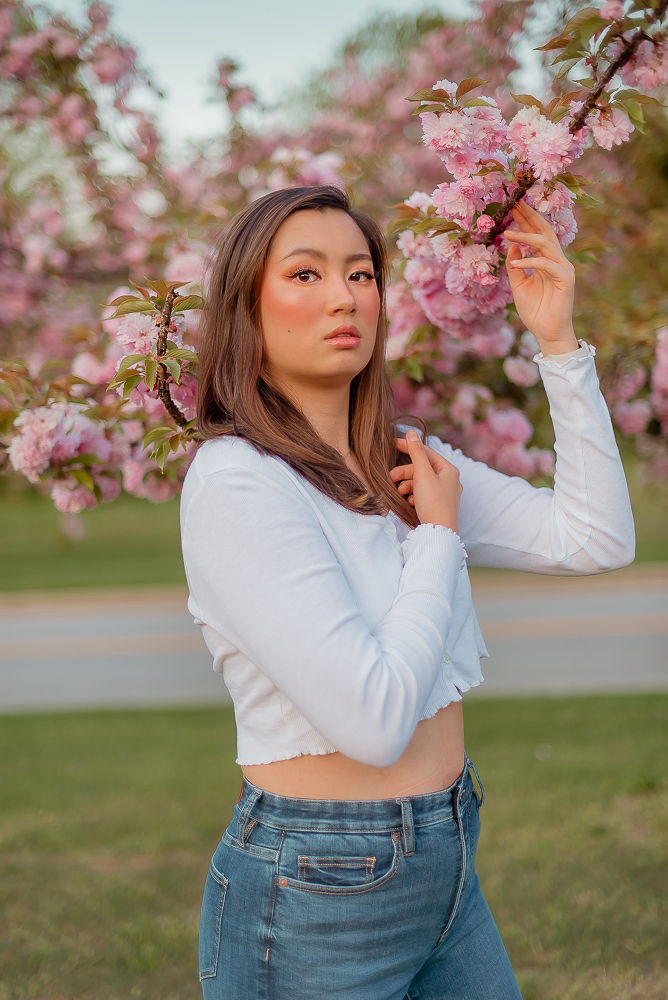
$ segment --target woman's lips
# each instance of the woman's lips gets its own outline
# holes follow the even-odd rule
[[[326,337],[326,341],[335,346],[346,347],[353,347],[360,343],[361,337],[356,327],[340,327]]]
[[[360,337],[356,335],[346,334],[342,334],[326,338],[327,342],[335,346],[346,347],[352,347],[357,346],[360,342]]]

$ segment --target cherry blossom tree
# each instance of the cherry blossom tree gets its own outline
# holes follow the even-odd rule
[[[78,511],[114,497],[122,490],[157,501],[177,492],[198,438],[194,418],[197,330],[202,278],[213,231],[264,191],[292,184],[336,183],[354,192],[357,204],[387,222],[396,245],[396,279],[391,291],[388,363],[398,407],[421,415],[468,453],[509,472],[537,478],[550,475],[553,457],[543,394],[538,390],[533,338],[518,323],[505,273],[503,231],[513,204],[523,197],[552,223],[564,247],[569,245],[585,276],[578,317],[599,351],[599,363],[617,426],[650,459],[655,473],[667,472],[668,354],[665,293],[634,261],[665,246],[665,182],[651,153],[640,154],[643,179],[657,177],[651,214],[645,212],[649,192],[638,182],[637,163],[619,149],[666,150],[668,144],[660,91],[668,82],[666,2],[571,4],[543,46],[542,99],[516,91],[512,38],[530,35],[538,5],[530,0],[480,0],[475,17],[464,24],[426,17],[398,22],[382,19],[347,45],[338,64],[307,85],[295,126],[265,124],[264,110],[232,61],[220,61],[212,85],[227,114],[227,127],[177,165],[168,161],[152,116],[134,108],[139,89],[153,86],[137,66],[135,49],[112,34],[108,9],[93,3],[83,28],[17,0],[9,0],[0,13],[0,88],[8,153],[0,165],[4,214],[0,230],[0,304],[7,360],[0,371],[0,431],[7,447],[4,467],[49,490],[58,510]],[[619,275],[631,273],[616,321],[610,319]],[[588,225],[585,240],[576,240],[575,204]],[[610,205],[618,205],[623,237],[612,228]],[[594,250],[606,261],[598,273]],[[94,303],[109,302],[101,318]],[[582,174],[570,168],[582,156]]]

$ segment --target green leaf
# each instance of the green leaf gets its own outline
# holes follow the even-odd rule
[[[95,493],[95,483],[91,475],[86,470],[80,469],[71,469],[70,474],[91,493]]]
[[[14,421],[18,414],[18,410],[0,410],[0,434],[3,436],[8,436],[13,429]]]
[[[118,374],[108,383],[108,389],[114,389],[125,384],[127,380],[136,376],[140,381],[143,377],[136,368],[130,368],[120,374]]]
[[[652,96],[640,93],[632,89],[618,90],[613,96],[612,100],[616,103],[621,99],[622,100],[630,98],[639,103],[657,105],[661,107],[668,107],[660,101]]]
[[[143,438],[143,445],[145,447],[163,438],[170,436],[173,432],[173,427],[171,426],[162,425],[153,428],[146,433]]]
[[[169,440],[169,444],[171,452],[176,452],[181,444],[181,436],[180,432],[179,432],[172,435]]]
[[[179,361],[164,357],[161,360],[162,364],[168,369],[177,385],[181,375],[181,365]]]
[[[6,384],[0,381],[0,394],[13,406],[15,406],[17,401],[15,392]],[[2,412],[0,409],[0,413]]]
[[[150,391],[154,388],[156,380],[158,366],[158,362],[153,358],[147,358],[145,365],[145,382],[148,390]]]
[[[477,88],[489,82],[490,82],[489,78],[485,79],[481,78],[474,77],[468,78],[461,81],[457,88],[455,96],[457,102],[463,96],[472,90]]]
[[[590,21],[594,19],[598,21],[603,25],[610,24],[607,20],[600,17],[599,10],[597,7],[591,6],[582,9],[575,14],[567,21],[562,30],[562,35],[571,34],[581,29]]]
[[[637,127],[639,131],[643,131],[642,127],[645,122],[644,114],[640,103],[636,100],[627,99],[615,102],[617,106],[626,112],[632,123]]]
[[[583,186],[593,183],[591,179],[584,175],[574,173],[570,171],[564,171],[555,176],[552,180],[561,180],[565,185],[572,184]]]
[[[119,318],[126,315],[134,313],[146,313],[155,312],[157,315],[157,311],[151,302],[135,298],[118,306],[114,313],[110,318]]]
[[[172,358],[184,361],[195,361],[197,358],[197,353],[189,349],[173,347],[174,348],[169,348],[170,343],[168,340],[168,349],[163,358]]]
[[[166,460],[170,450],[168,440],[163,440],[153,449],[152,456],[161,471],[163,471]]]
[[[561,65],[555,75],[555,80],[560,80],[576,65],[580,62],[579,56],[562,61]]]
[[[406,371],[411,379],[416,382],[420,383],[424,381],[424,374],[422,366],[418,360],[413,354],[404,359]]]
[[[437,234],[443,232],[448,232],[454,230],[459,230],[462,228],[454,222],[450,220],[433,217],[421,221],[413,226],[413,231],[417,233]]]
[[[202,296],[193,294],[183,297],[177,297],[174,302],[174,311],[181,312],[192,309],[204,309],[204,300]]]
[[[123,399],[127,399],[132,391],[143,381],[143,374],[137,374],[136,376],[132,376],[126,379],[123,390]]]
[[[555,65],[564,61],[576,58],[578,61],[585,58],[587,54],[586,50],[575,36],[561,53],[553,59],[551,65]]]
[[[138,362],[145,360],[145,355],[136,353],[125,356],[122,358],[117,371],[116,376],[117,377],[121,375]]]

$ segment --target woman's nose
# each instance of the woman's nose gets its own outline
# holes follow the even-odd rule
[[[356,306],[356,300],[353,289],[350,287],[349,283],[344,280],[338,281],[333,281],[328,293],[328,297],[327,304],[329,312],[334,313],[341,311],[351,312],[355,310]]]

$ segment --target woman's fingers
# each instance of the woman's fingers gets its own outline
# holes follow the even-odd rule
[[[519,259],[511,260],[510,263],[514,268],[530,268],[544,271],[555,279],[566,279],[566,274],[562,266],[550,258],[544,257],[526,257]]]
[[[407,478],[412,478],[413,474],[413,467],[411,463],[407,463],[393,467],[390,471],[390,476],[393,481],[397,482]]]
[[[395,442],[399,451],[408,452],[411,456],[411,463],[404,465],[395,466],[390,472],[391,478],[396,481],[406,478],[409,474],[412,479],[415,471],[413,467],[413,454],[410,447],[410,441],[404,438],[395,438]],[[421,449],[421,455],[427,459],[432,470],[437,473],[450,465],[439,453],[426,444],[425,445],[418,436],[417,440],[418,444]]]
[[[513,217],[531,228],[532,230],[546,234],[554,234],[554,230],[544,217],[533,208],[525,201],[525,200],[521,200],[513,207]]]
[[[416,431],[408,431],[405,440],[408,452],[415,467],[415,473],[428,470],[431,471],[431,464],[423,443],[421,439]]]
[[[547,220],[522,200],[512,210],[513,221],[517,230],[511,227],[511,232],[517,231],[528,237],[533,237],[537,236],[546,240],[561,251],[561,247],[556,232]]]
[[[551,250],[555,252],[562,253],[561,248],[556,239],[552,239],[546,234],[513,230],[508,229],[503,232],[503,237],[507,239],[513,246],[522,243],[531,248],[539,248],[545,251]]]

